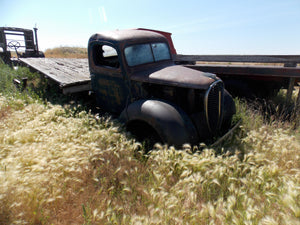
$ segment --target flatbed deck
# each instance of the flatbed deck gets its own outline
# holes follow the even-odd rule
[[[88,64],[88,59],[79,59],[57,58],[20,58],[21,62],[32,69],[42,74],[57,83],[61,87],[64,94],[68,94],[91,90],[91,82],[89,69]]]
[[[26,66],[44,75],[48,78],[59,84],[64,94],[68,94],[91,90],[91,81],[88,63],[88,59],[60,58],[20,58],[20,61]],[[229,75],[231,76],[236,75],[241,76],[273,77],[290,78],[289,93],[291,93],[295,82],[299,82],[300,74],[300,69],[295,63],[295,67],[269,66],[230,65],[218,64],[197,64],[195,65],[184,65],[187,67],[198,70],[215,73],[219,75]],[[288,93],[288,100],[290,97]],[[299,95],[300,97],[300,90]]]

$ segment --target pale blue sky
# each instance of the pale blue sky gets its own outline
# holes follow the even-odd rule
[[[94,33],[108,30],[134,28],[138,27],[161,30],[171,32],[174,43],[178,53],[185,54],[300,54],[300,0],[197,0],[178,1],[174,0],[87,0],[75,0],[71,1],[55,0],[44,1],[40,0],[0,0],[0,26],[21,27],[31,29],[37,24],[39,43],[42,50],[58,46],[78,46],[86,47],[89,37]]]

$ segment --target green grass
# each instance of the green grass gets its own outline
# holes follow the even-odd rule
[[[243,119],[240,127],[227,139],[213,149],[201,144],[192,148],[187,145],[183,150],[177,150],[171,147],[156,145],[153,151],[146,155],[142,153],[142,145],[131,138],[116,122],[107,116],[101,116],[90,112],[82,105],[68,104],[69,100],[63,101],[47,101],[59,98],[44,95],[39,87],[38,76],[25,69],[13,70],[0,63],[0,178],[0,224],[300,224],[300,148],[299,129],[294,127],[295,120],[271,114],[262,104],[250,103],[235,99],[238,113],[233,120]],[[32,91],[20,91],[11,84],[12,78],[23,76],[32,77]]]

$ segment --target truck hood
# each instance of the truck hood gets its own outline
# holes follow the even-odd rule
[[[204,90],[208,89],[211,83],[218,79],[215,74],[202,72],[184,67],[179,65],[166,66],[168,67],[151,69],[147,71],[139,72],[135,73],[131,75],[131,80],[135,81],[151,83],[165,85],[183,87],[183,88],[204,89]]]

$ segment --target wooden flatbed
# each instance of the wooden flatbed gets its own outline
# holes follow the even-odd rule
[[[42,74],[48,78],[59,84],[64,94],[68,94],[91,90],[91,82],[89,69],[88,64],[88,59],[79,59],[57,58],[20,58],[21,62],[32,69]]]
[[[198,70],[215,73],[222,77],[221,75],[228,75],[232,76],[236,74],[241,77],[246,76],[251,77],[255,76],[262,77],[278,77],[291,79],[288,89],[287,99],[290,99],[295,82],[299,81],[300,73],[300,69],[297,65],[300,60],[300,56],[280,56],[280,58],[273,56],[261,56],[257,58],[257,56],[209,56],[190,56],[178,55],[176,59],[186,60],[188,61],[192,59],[211,61],[217,62],[215,61],[252,62],[258,62],[265,61],[269,63],[280,63],[292,62],[292,66],[286,63],[284,67],[280,66],[265,66],[227,65],[221,64],[211,65],[207,64],[185,65],[187,67]],[[88,63],[88,59],[50,58],[20,58],[19,60],[26,66],[42,74],[60,85],[64,94],[68,94],[91,90],[91,81]],[[300,92],[299,90],[297,102],[300,102]]]

